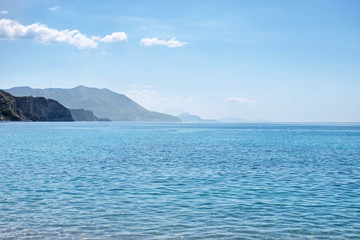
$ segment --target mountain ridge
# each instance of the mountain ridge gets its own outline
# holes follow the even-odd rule
[[[36,88],[32,88],[28,86],[16,87],[4,90],[16,96],[36,96],[50,98],[56,100],[69,109],[81,109],[90,110],[99,118],[109,119],[113,121],[133,121],[180,122],[181,120],[174,116],[162,113],[151,111],[148,110],[126,96],[112,91],[106,88],[100,88],[102,89],[80,85],[76,87],[67,89],[61,88],[48,88],[44,89]]]

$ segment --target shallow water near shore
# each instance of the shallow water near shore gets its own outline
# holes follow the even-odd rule
[[[0,239],[215,239],[360,239],[360,124],[184,124],[104,122],[84,123],[75,122],[71,123],[0,123]]]

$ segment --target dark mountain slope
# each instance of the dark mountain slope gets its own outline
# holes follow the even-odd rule
[[[15,97],[8,93],[0,90],[0,120],[3,121],[74,121],[69,110],[56,101],[51,99],[47,99],[42,97]]]

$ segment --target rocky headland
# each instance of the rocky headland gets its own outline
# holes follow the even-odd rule
[[[8,93],[4,91],[0,90],[0,121],[74,121],[74,120],[69,109],[68,109],[56,101],[51,99],[47,99],[43,97],[33,97],[29,96],[23,97],[15,97]]]
[[[74,120],[75,121],[99,121],[99,119],[95,116],[93,112],[89,110],[79,109],[69,109]]]

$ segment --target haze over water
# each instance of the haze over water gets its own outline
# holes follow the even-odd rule
[[[193,124],[127,123],[76,123],[0,123],[0,239],[48,239],[258,239],[357,239],[360,234],[360,124]]]

